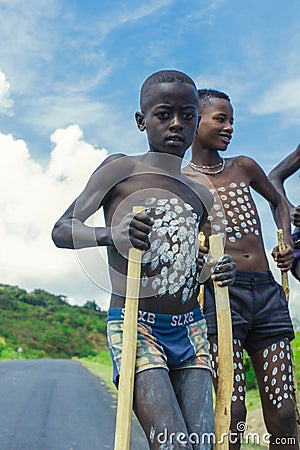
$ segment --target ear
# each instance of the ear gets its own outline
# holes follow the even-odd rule
[[[198,130],[201,119],[201,114],[199,114],[198,117],[198,122],[196,132],[196,134],[198,134]]]
[[[136,112],[135,114],[135,118],[137,125],[138,129],[142,132],[145,131],[146,127],[145,122],[145,115],[141,112]]]

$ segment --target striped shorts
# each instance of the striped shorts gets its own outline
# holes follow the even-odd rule
[[[155,368],[164,368],[168,370],[191,368],[203,368],[211,371],[211,367],[209,353],[209,346],[207,338],[207,329],[205,319],[200,308],[198,308],[187,313],[175,315],[164,314],[142,311],[138,312],[137,350],[136,361],[136,373]],[[107,334],[111,356],[113,364],[113,382],[117,386],[120,369],[122,348],[124,309],[120,308],[111,308],[108,312]]]

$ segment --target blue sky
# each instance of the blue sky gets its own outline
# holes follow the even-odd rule
[[[300,17],[299,0],[254,0],[247,2],[236,0],[192,0],[185,2],[175,0],[121,1],[29,0],[25,3],[15,0],[0,0],[0,119],[1,185],[0,204],[3,214],[0,236],[6,247],[5,255],[0,258],[2,281],[29,289],[36,287],[67,295],[76,304],[94,297],[100,305],[106,306],[108,295],[97,286],[82,260],[87,257],[53,248],[49,235],[54,222],[82,188],[92,170],[109,154],[117,152],[137,153],[146,150],[146,138],[135,128],[134,113],[139,107],[139,88],[146,77],[153,72],[165,68],[174,68],[188,73],[199,87],[209,87],[223,90],[230,96],[235,110],[234,137],[227,152],[230,156],[244,154],[253,157],[267,172],[298,145],[300,133]],[[266,201],[256,198],[261,216],[265,241],[268,252],[276,243],[276,229]],[[291,200],[299,203],[299,174],[294,174],[286,184]],[[299,285],[291,280],[292,292],[291,310],[300,314]]]

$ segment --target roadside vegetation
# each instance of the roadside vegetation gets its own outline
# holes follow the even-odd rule
[[[6,359],[61,358],[81,358],[86,365],[94,366],[94,370],[101,370],[106,379],[105,373],[110,373],[107,380],[111,378],[111,365],[106,336],[106,322],[107,312],[101,310],[94,300],[87,300],[84,306],[69,305],[64,295],[54,295],[38,288],[30,292],[15,286],[0,284],[0,360]],[[300,319],[294,319],[294,325],[296,332],[296,338],[292,343],[298,383],[300,382]],[[245,353],[244,358],[247,383],[247,391],[257,390],[257,384],[249,357]]]
[[[111,380],[112,376],[112,366],[106,338],[106,322],[107,312],[101,310],[94,300],[87,300],[84,306],[73,306],[68,303],[65,296],[61,295],[57,296],[40,289],[29,292],[16,286],[0,284],[0,360],[19,359],[54,358],[77,358],[91,372],[102,380],[107,386],[112,395],[116,397],[117,392]],[[245,353],[244,357],[247,385],[247,407],[250,415],[260,409],[260,400],[255,377],[249,357]],[[300,392],[300,319],[294,319],[294,327],[296,331],[296,338],[292,343],[298,387]],[[241,448],[265,449],[264,446],[247,444]]]
[[[31,292],[27,292],[19,287],[0,284],[0,359],[14,359],[21,358],[25,359],[46,358],[65,358],[95,356],[107,349],[106,328],[106,312],[101,310],[94,301],[87,301],[83,307],[68,305],[66,297],[51,294],[41,289],[37,289]]]

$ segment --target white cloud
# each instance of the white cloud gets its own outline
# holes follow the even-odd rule
[[[106,149],[98,150],[83,140],[82,131],[76,124],[65,129],[58,129],[52,134],[51,139],[55,146],[52,152],[49,167],[45,170],[32,159],[24,140],[16,140],[10,135],[0,134],[1,165],[0,170],[0,208],[3,216],[0,225],[0,238],[1,246],[0,263],[1,283],[15,284],[26,289],[42,288],[52,292],[73,296],[73,302],[79,303],[94,297],[100,306],[107,307],[108,296],[86,277],[87,269],[79,265],[76,253],[72,251],[57,249],[51,239],[51,231],[55,222],[83,188],[89,176],[107,155]],[[106,269],[105,257],[97,260],[99,273],[105,273]]]
[[[245,73],[239,68],[235,67],[231,64],[230,66],[223,66],[220,70],[217,75],[209,73],[200,73],[194,77],[196,84],[199,89],[203,88],[220,90],[226,93],[232,100],[233,105],[244,100],[245,96],[249,94],[253,88],[253,83],[247,79],[246,80]]]
[[[158,14],[158,11],[165,7],[172,5],[172,0],[161,0],[159,3],[155,0],[153,0],[146,3],[137,5],[135,2],[131,5],[123,3],[117,8],[113,7],[111,11],[107,14],[102,16],[99,22],[97,27],[99,35],[98,39],[100,43],[106,38],[108,34],[114,31],[125,24],[134,22],[138,21],[155,14]]]
[[[5,114],[10,116],[13,115],[13,109],[14,102],[13,100],[10,96],[10,84],[7,80],[5,75],[0,69],[0,113]]]
[[[295,111],[297,119],[298,121],[300,117],[299,115],[300,105],[300,78],[293,79],[287,80],[281,83],[278,83],[272,86],[265,92],[260,101],[257,102],[251,109],[254,114],[262,114],[279,113],[288,111],[292,110],[294,115]],[[289,115],[289,119],[291,119],[291,115]]]
[[[26,4],[26,8],[20,6],[18,0],[2,0],[0,3],[0,37],[1,41],[0,54],[2,68],[9,77],[14,80],[14,92],[28,94],[32,94],[36,91],[37,87],[41,87],[43,83],[37,81],[38,76],[41,72],[42,64],[45,63],[49,66],[54,52],[57,51],[59,38],[60,35],[56,30],[57,17],[63,15],[56,0],[43,0],[43,3],[36,0],[29,0]]]
[[[192,13],[186,18],[191,19],[193,20],[193,21],[201,19],[203,21],[207,23],[212,25],[214,23],[215,19],[216,10],[218,10],[224,4],[225,0],[210,0],[206,2],[202,2],[201,7],[198,6],[200,5],[196,5],[195,8],[190,8],[192,9]]]
[[[109,106],[103,103],[98,102],[86,96],[70,92],[71,94],[46,96],[41,96],[35,100],[30,99],[27,106],[29,111],[33,110],[33,114],[28,113],[28,116],[23,119],[24,123],[31,127],[35,127],[37,131],[41,129],[44,133],[66,124],[73,123],[79,123],[84,128],[89,125],[93,125],[99,128],[99,124],[107,123],[107,117],[113,113]]]
[[[85,130],[93,142],[100,142],[107,148],[109,153],[113,151],[137,152],[145,149],[147,144],[145,140],[145,133],[140,133],[137,129],[134,118],[134,114],[131,116],[122,115],[119,109],[108,103],[100,102],[87,96],[74,93],[73,95],[69,95],[51,97],[47,96],[28,101],[26,110],[29,112],[22,117],[22,121],[28,129],[33,129],[37,136],[48,136],[50,131],[59,127],[66,127],[71,123],[76,123]],[[120,142],[120,132],[123,136]]]

